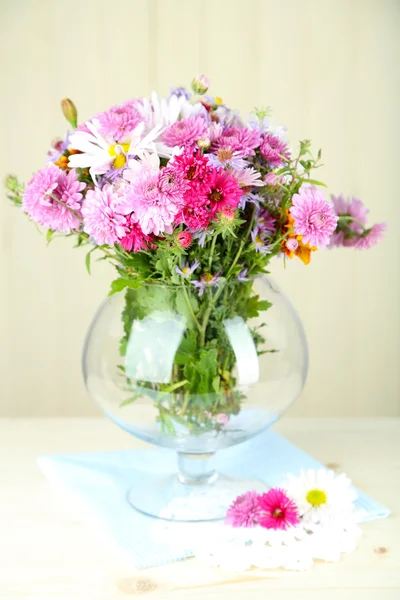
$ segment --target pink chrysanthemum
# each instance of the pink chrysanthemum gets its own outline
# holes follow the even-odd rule
[[[68,174],[53,164],[49,164],[34,175],[27,185],[24,193],[22,206],[24,211],[28,213],[29,217],[38,223],[51,230],[69,233],[80,226],[82,194],[80,193],[86,185],[78,180],[75,170],[71,170]]]
[[[341,194],[338,196],[331,195],[331,198],[335,212],[339,216],[350,216],[357,220],[349,223],[349,228],[353,231],[359,233],[363,232],[360,223],[365,226],[367,222],[368,209],[363,204],[360,200],[354,197],[347,199]]]
[[[294,230],[296,235],[301,235],[303,244],[309,243],[312,246],[324,248],[328,245],[330,238],[336,228],[338,218],[335,213],[333,205],[327,203],[322,193],[314,187],[303,187],[300,190],[298,194],[293,195],[290,213],[294,220]]]
[[[125,201],[124,202],[124,209],[120,212],[129,213],[134,211],[143,232],[147,235],[153,233],[156,235],[165,232],[171,233],[174,217],[178,212],[180,204],[175,202],[170,198],[161,192],[159,188],[159,172],[155,170],[144,170],[131,185],[124,188]]]
[[[111,107],[110,109],[96,116],[100,124],[99,132],[108,139],[112,138],[114,141],[122,142],[130,132],[134,130],[137,125],[143,120],[140,114],[133,105],[133,101],[128,101],[120,105]]]
[[[132,251],[137,252],[142,250],[146,250],[150,247],[151,248],[156,247],[152,244],[152,240],[151,236],[145,235],[142,230],[140,226],[134,219],[134,215],[126,215],[126,232],[124,236],[119,239],[119,243],[126,251],[130,252]]]
[[[379,223],[381,224],[376,224],[364,234],[357,238],[354,247],[360,249],[368,249],[372,247],[378,243],[383,237],[385,231],[387,227],[386,223]]]
[[[84,220],[84,231],[93,238],[96,244],[101,245],[105,244],[112,246],[125,236],[126,230],[126,217],[118,213],[118,208],[120,200],[112,185],[106,184],[102,189],[96,188],[87,192],[82,208],[82,213]]]
[[[198,140],[206,135],[207,131],[207,127],[204,118],[200,116],[193,116],[176,122],[168,127],[163,134],[161,139],[167,146],[172,147],[176,146],[183,147],[193,145]]]
[[[283,156],[287,156],[288,152],[288,148],[286,144],[281,140],[277,137],[270,133],[264,134],[264,136],[260,146],[260,150],[262,155],[265,159],[271,166],[276,167],[281,166],[283,162]]]
[[[206,156],[202,155],[200,152],[187,149],[180,156],[175,156],[168,166],[173,168],[182,174],[187,181],[191,189],[199,189],[203,190],[207,186],[211,176],[212,169]]]
[[[164,167],[159,174],[159,188],[163,194],[175,202],[182,203],[184,198],[184,195],[188,187],[188,183],[183,173],[172,167]]]
[[[259,132],[252,129],[240,127],[231,127],[225,129],[222,135],[218,138],[217,143],[218,147],[230,146],[233,151],[241,152],[242,156],[251,156],[255,154],[254,149],[260,145],[261,138]]]
[[[207,202],[205,198],[198,198],[195,194],[191,195],[187,193],[185,196],[185,203],[176,216],[175,221],[177,224],[182,223],[184,224],[193,231],[207,229],[213,216],[207,209]]]
[[[261,495],[258,500],[258,504],[260,512],[259,521],[261,526],[268,529],[281,530],[285,530],[300,523],[298,508],[294,502],[286,495],[285,491],[279,488],[271,488],[268,492]]]
[[[228,172],[221,169],[217,169],[213,171],[210,181],[210,188],[207,194],[211,212],[215,215],[224,208],[228,208],[236,209],[242,195],[242,191],[235,177]]]
[[[225,521],[226,524],[236,528],[243,527],[249,528],[254,527],[258,524],[261,511],[259,503],[259,494],[255,491],[250,491],[236,498],[232,504],[228,509]]]

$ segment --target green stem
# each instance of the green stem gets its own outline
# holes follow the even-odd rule
[[[211,272],[213,256],[215,250],[216,242],[218,236],[218,232],[213,238],[210,252],[209,263],[209,271]]]
[[[185,299],[192,317],[196,324],[200,332],[202,332],[202,328],[195,314],[188,295],[187,290],[185,285],[183,285],[183,291]]]
[[[48,196],[50,196],[54,201],[63,206],[72,214],[82,223],[83,221],[83,219],[71,208],[65,203],[63,202],[53,194],[49,192]]]
[[[351,216],[341,215],[339,215],[339,221],[348,221],[357,223],[363,230],[365,230],[365,226],[362,222],[355,218]]]
[[[226,278],[228,278],[230,274],[231,274],[239,259],[241,255],[244,245],[245,244],[250,233],[254,222],[256,210],[256,206],[254,206],[251,219],[250,220],[248,228],[240,244],[239,249],[226,275]]]

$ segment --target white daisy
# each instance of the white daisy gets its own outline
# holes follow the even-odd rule
[[[317,470],[310,469],[306,471],[301,471],[300,476],[288,475],[285,487],[289,496],[295,501],[303,518],[303,522],[315,523],[335,519],[346,518],[353,512],[354,508],[353,502],[358,497],[351,485],[351,481],[343,474],[337,475],[332,471],[323,469]]]
[[[154,140],[159,136],[160,130],[160,126],[152,128],[147,134],[144,134],[145,126],[144,122],[139,123],[135,129],[129,134],[128,139],[125,143],[118,143],[113,140],[109,143],[99,132],[99,122],[96,118],[91,121],[86,123],[89,132],[81,131],[77,131],[69,137],[69,141],[72,148],[81,152],[78,154],[69,155],[69,166],[73,168],[88,168],[93,180],[95,181],[95,175],[104,174],[112,168],[123,168],[126,163],[126,154],[141,156],[146,151],[156,151]]]

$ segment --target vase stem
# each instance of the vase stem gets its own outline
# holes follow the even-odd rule
[[[218,475],[215,469],[215,453],[193,454],[178,452],[178,479],[182,484],[189,485],[201,485],[214,482],[217,479]]]

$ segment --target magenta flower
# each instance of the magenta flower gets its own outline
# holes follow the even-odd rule
[[[357,237],[355,242],[354,247],[360,249],[368,249],[372,247],[378,243],[383,237],[385,231],[387,227],[386,223],[381,223],[374,225],[358,238]]]
[[[126,231],[124,236],[118,240],[119,244],[128,252],[135,251],[133,252],[138,252],[142,250],[146,250],[150,247],[151,248],[155,247],[150,236],[144,234],[140,226],[134,219],[134,215],[126,215]]]
[[[175,218],[175,223],[182,223],[184,224],[193,231],[207,229],[212,217],[212,215],[207,208],[207,200],[200,197],[196,197],[196,195],[186,194],[184,206],[179,211]]]
[[[114,106],[108,110],[96,116],[100,124],[99,131],[105,138],[109,140],[112,139],[119,142],[123,142],[127,135],[134,130],[139,123],[143,120],[140,114],[134,106],[133,101],[131,100],[120,105]]]
[[[260,146],[260,151],[265,160],[272,166],[277,167],[281,166],[283,162],[283,156],[288,156],[288,148],[286,144],[279,138],[270,133],[266,133],[264,136]]]
[[[198,151],[190,149],[186,149],[182,154],[174,157],[169,163],[168,168],[173,168],[183,175],[184,179],[189,183],[189,191],[199,190],[203,195],[207,192],[209,188],[208,184],[212,171],[207,158]]]
[[[86,185],[78,180],[75,170],[71,170],[68,174],[53,164],[49,164],[35,174],[27,184],[23,198],[22,207],[31,219],[51,230],[69,233],[75,229],[79,229],[81,222],[81,208],[82,196],[81,192]]]
[[[207,130],[206,122],[202,116],[193,116],[176,122],[168,127],[164,132],[161,138],[166,145],[170,147],[178,146],[179,147],[184,147],[191,146],[201,138],[205,137]]]
[[[249,529],[258,525],[261,511],[259,503],[259,494],[255,491],[249,491],[244,494],[236,498],[232,504],[228,509],[225,521],[225,524],[230,525],[235,528],[244,527]]]
[[[228,172],[218,168],[217,170],[213,170],[210,181],[210,188],[207,194],[211,211],[214,215],[219,212],[224,208],[229,208],[236,209],[242,195],[242,191],[235,177]]]
[[[112,185],[106,184],[102,189],[96,188],[87,192],[82,208],[82,213],[84,221],[84,231],[93,238],[94,242],[99,245],[107,244],[112,246],[125,236],[126,230],[126,217],[118,213],[120,200]]]
[[[338,218],[335,212],[333,205],[327,203],[322,193],[312,186],[308,187],[303,186],[300,190],[298,194],[293,195],[290,213],[294,220],[294,230],[296,235],[301,235],[303,244],[309,243],[312,246],[324,248],[328,245],[330,238],[336,228]]]
[[[259,522],[261,526],[268,529],[281,530],[285,530],[300,523],[298,508],[294,502],[286,495],[285,491],[279,488],[271,488],[268,492],[261,495],[258,500],[258,504],[260,512],[259,517]]]
[[[192,233],[186,230],[181,232],[177,235],[177,239],[179,246],[183,248],[187,248],[191,245],[193,237]]]

